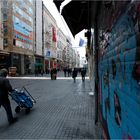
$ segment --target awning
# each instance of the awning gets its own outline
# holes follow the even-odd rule
[[[90,27],[90,19],[91,15],[90,17],[91,12],[90,11],[91,3],[92,2],[83,0],[79,1],[74,1],[74,0],[72,1],[65,6],[64,7],[62,10],[62,14],[71,31],[74,37],[77,33],[78,33],[84,29],[90,29],[91,25]]]
[[[59,12],[60,12],[60,7],[62,2],[64,2],[64,0],[53,0],[53,1],[55,4]]]
[[[71,31],[74,37],[77,33],[78,33],[84,29],[91,29],[91,21],[93,26],[93,21],[94,23],[97,7],[97,1],[87,0],[72,0],[72,1],[68,3],[68,4],[63,7],[62,11],[62,15],[64,18]],[[59,4],[60,6],[62,2],[58,0],[53,0],[57,8],[60,9]]]

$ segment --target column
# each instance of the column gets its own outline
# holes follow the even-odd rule
[[[24,55],[21,55],[21,73],[22,75],[25,74],[24,63]]]

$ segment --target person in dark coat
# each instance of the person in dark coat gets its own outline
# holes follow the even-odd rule
[[[76,82],[77,72],[76,68],[75,67],[72,73],[72,77],[74,80],[74,82]]]
[[[69,73],[71,73],[71,69],[69,68],[67,69],[68,73],[68,78],[71,74]]]
[[[53,79],[56,80],[57,76],[57,69],[55,67],[53,70]]]
[[[42,70],[41,68],[41,76],[43,76],[44,72],[43,68]]]
[[[51,80],[53,80],[53,72],[54,74],[53,68],[50,70]]]
[[[64,68],[63,72],[64,70],[64,75],[66,78],[67,69],[68,68]]]
[[[9,92],[11,92],[13,90],[11,85],[9,81],[6,77],[8,73],[9,72],[5,69],[1,69],[0,72],[0,107],[3,106],[6,112],[9,124],[11,124],[17,121],[17,118],[14,118],[13,116],[11,107],[9,98],[8,97]]]
[[[83,83],[85,80],[86,73],[86,69],[82,68],[81,71],[81,75]]]

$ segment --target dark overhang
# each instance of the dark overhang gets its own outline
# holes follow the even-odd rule
[[[62,15],[64,18],[71,31],[74,37],[77,33],[78,33],[84,29],[90,29],[92,24],[91,25],[91,21],[93,23],[94,18],[96,9],[97,9],[96,6],[96,2],[98,1],[86,0],[72,0],[72,1],[68,3],[68,4],[63,7],[62,11]],[[56,0],[54,0],[54,2],[57,8],[60,9],[59,5],[60,6],[62,2],[63,1]]]
[[[60,7],[62,2],[64,2],[64,0],[53,0],[53,1],[55,4],[59,12],[60,12]]]
[[[75,0],[72,1],[65,6],[64,7],[62,10],[62,16],[63,16],[71,31],[73,35],[74,36],[82,30],[85,29],[89,29],[90,27],[90,12],[91,6],[90,1],[84,1],[86,0],[80,1],[73,1]]]

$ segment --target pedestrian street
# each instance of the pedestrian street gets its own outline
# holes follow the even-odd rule
[[[95,108],[94,95],[89,95],[91,88],[89,83],[89,79],[87,76],[85,82],[82,82],[81,77],[77,77],[74,84],[72,77],[57,77],[57,80],[51,80],[50,77],[39,77],[30,76],[26,77],[9,77],[10,82],[14,88],[21,89],[24,85],[26,88],[36,101],[36,102],[28,115],[23,108],[19,114],[15,114],[14,110],[17,105],[14,101],[10,99],[13,112],[14,116],[18,116],[18,121],[9,127],[5,111],[1,106],[0,111],[0,139],[95,139],[100,138],[99,127],[95,126],[94,122],[95,114]]]

